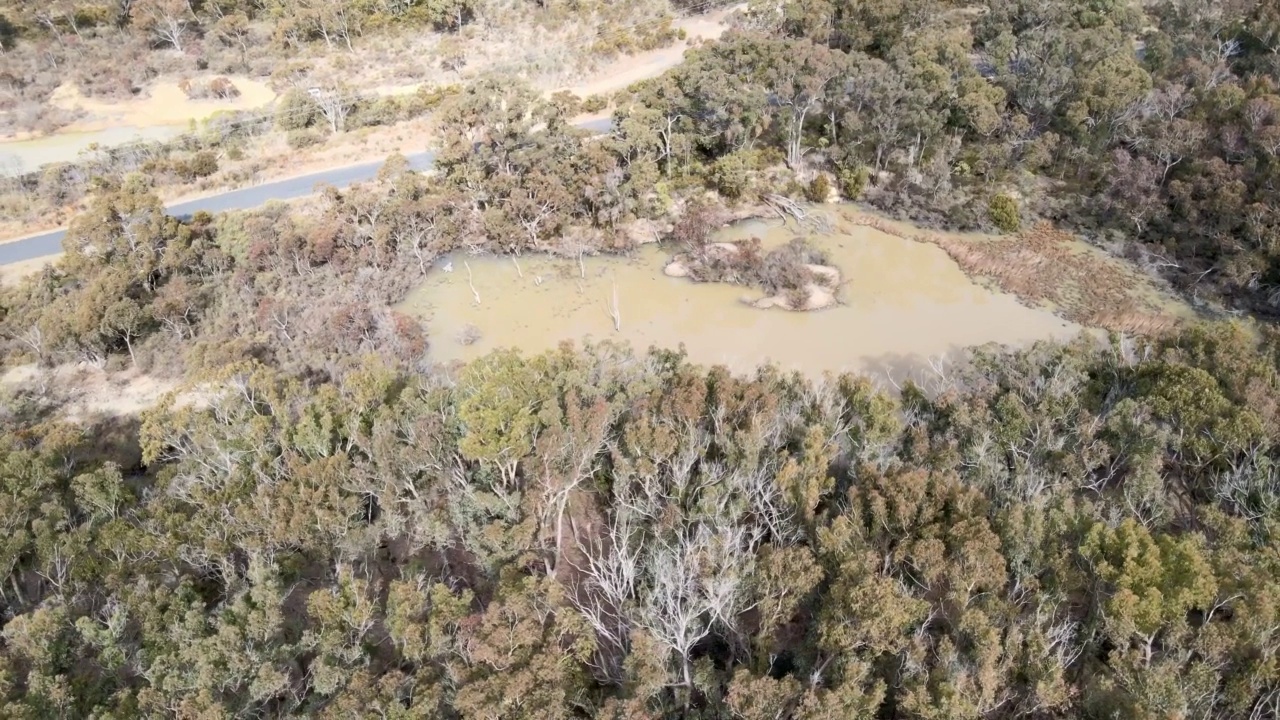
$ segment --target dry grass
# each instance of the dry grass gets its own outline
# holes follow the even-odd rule
[[[25,277],[39,272],[47,266],[57,261],[62,257],[62,252],[54,255],[0,265],[0,287],[13,287],[19,284]]]
[[[168,392],[178,391],[177,404],[201,406],[208,401],[209,393],[202,389],[183,389],[178,381],[158,377],[133,369],[112,372],[99,370],[79,364],[66,364],[51,368],[40,368],[31,364],[13,367],[0,374],[0,392],[28,391],[49,407],[58,408],[58,415],[73,421],[105,416],[112,417],[135,415],[160,403]]]
[[[1054,228],[1047,223],[1041,223],[1016,235],[996,238],[975,239],[937,233],[911,234],[890,222],[873,216],[860,216],[853,219],[854,224],[871,227],[889,234],[935,245],[944,250],[968,275],[989,278],[1002,289],[1028,304],[1048,306],[1067,319],[1080,324],[1133,335],[1156,336],[1174,332],[1179,320],[1141,292],[1148,284],[1148,279],[1116,259],[1092,252],[1069,233]]]

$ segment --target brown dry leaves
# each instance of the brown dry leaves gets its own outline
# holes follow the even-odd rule
[[[853,219],[854,224],[872,227],[885,233],[936,245],[957,262],[966,274],[991,278],[1003,289],[1026,303],[1052,306],[1060,315],[1079,324],[1133,335],[1156,336],[1175,331],[1177,319],[1143,296],[1139,290],[1149,281],[1138,272],[1116,260],[1082,249],[1071,234],[1041,223],[1012,236],[978,240],[937,233],[911,235],[883,219],[871,216],[859,216]]]

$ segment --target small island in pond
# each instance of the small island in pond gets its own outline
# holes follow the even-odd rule
[[[835,293],[841,283],[841,271],[828,264],[827,254],[800,238],[766,252],[759,237],[743,241],[708,243],[702,244],[687,252],[676,255],[663,271],[667,276],[687,278],[695,282],[717,282],[744,285],[762,290],[766,295],[756,299],[744,299],[748,304],[761,309],[778,308],[795,311],[823,310],[839,303]]]

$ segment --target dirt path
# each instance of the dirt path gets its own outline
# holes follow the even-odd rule
[[[658,76],[681,63],[686,50],[701,40],[717,40],[727,29],[727,21],[732,14],[747,6],[743,3],[701,15],[681,19],[674,23],[674,27],[685,32],[687,38],[669,47],[618,58],[605,65],[580,84],[556,89],[568,90],[583,98],[593,95],[615,92],[639,81]]]

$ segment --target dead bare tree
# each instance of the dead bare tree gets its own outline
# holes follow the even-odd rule
[[[317,108],[328,124],[332,133],[337,134],[344,132],[346,120],[354,106],[356,99],[356,94],[343,86],[325,90],[317,90],[311,93]]]
[[[650,557],[647,569],[651,580],[651,586],[637,620],[654,639],[676,656],[681,667],[681,684],[685,691],[684,705],[687,712],[691,704],[693,691],[692,662],[692,649],[711,632],[712,603],[699,583],[706,571],[700,545],[701,537],[676,538],[673,543],[659,545]]]
[[[408,246],[418,263],[419,269],[422,274],[427,273],[427,264],[433,257],[429,250],[431,242],[437,238],[439,233],[438,226],[435,218],[424,213],[411,212],[398,219],[398,223],[396,227],[395,242],[397,247],[403,247]]]
[[[468,276],[468,284],[474,296],[474,300],[477,305],[481,304],[481,299],[479,294],[474,285],[472,272],[468,262],[464,261],[464,266],[467,270]]]
[[[627,653],[632,624],[628,613],[634,601],[637,585],[641,577],[643,545],[639,539],[638,515],[625,507],[620,507],[610,522],[607,533],[591,538],[589,543],[578,542],[579,551],[585,558],[585,566],[574,566],[583,579],[572,597],[577,608],[591,626],[597,637],[596,654],[592,664],[598,678],[605,682],[621,683],[625,678],[623,661]]]
[[[720,514],[699,527],[699,533],[704,535],[700,542],[710,570],[702,580],[702,588],[711,621],[740,636],[739,617],[755,606],[744,604],[748,597],[745,589],[754,570],[756,554],[764,535],[762,526],[744,522],[727,514]]]
[[[606,448],[608,430],[618,412],[618,408],[601,399],[589,407],[581,408],[578,414],[570,417],[564,428],[548,431],[545,441],[559,445],[554,451],[542,453],[543,461],[541,480],[543,491],[543,525],[552,525],[554,551],[547,573],[554,575],[563,555],[565,519],[571,497],[594,473],[596,460]]]
[[[1280,506],[1280,475],[1270,463],[1260,460],[1265,454],[1265,450],[1256,443],[1240,456],[1229,458],[1230,469],[1216,477],[1213,484],[1219,501],[1248,521],[1255,522],[1263,518],[1272,516]]]
[[[1264,720],[1264,718],[1271,718],[1280,717],[1280,687],[1268,688],[1268,690],[1260,694],[1254,703],[1250,712],[1249,720]]]
[[[184,51],[188,32],[195,19],[186,0],[137,0],[132,5],[131,16],[138,24],[149,32],[157,39],[172,46],[178,52]]]
[[[615,331],[621,332],[621,320],[616,279],[612,281],[612,303],[609,314],[614,323]]]
[[[747,472],[734,474],[729,478],[730,483],[745,499],[754,523],[759,530],[751,542],[752,548],[760,542],[760,536],[766,533],[773,542],[783,542],[794,540],[798,532],[793,521],[794,511],[787,502],[775,479],[776,473],[772,467],[762,466]]]

